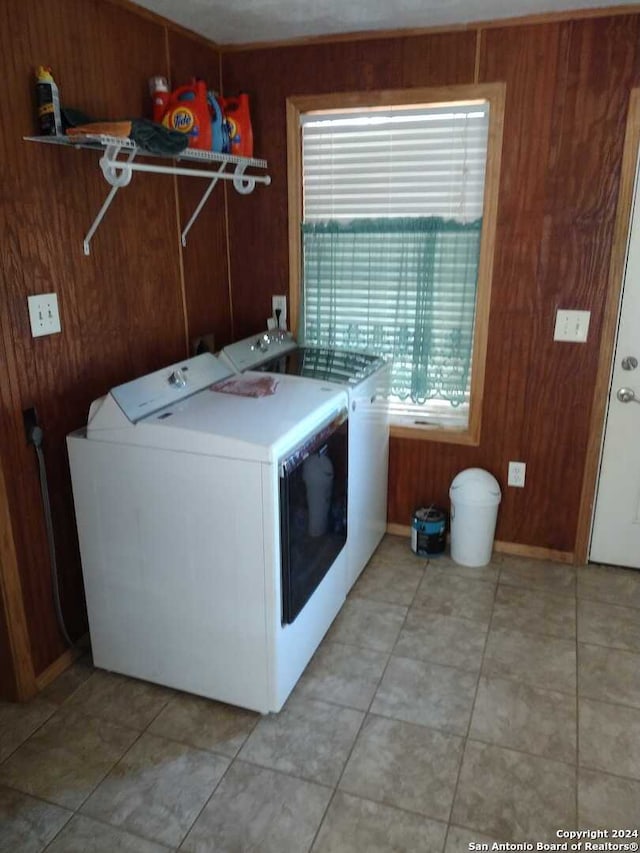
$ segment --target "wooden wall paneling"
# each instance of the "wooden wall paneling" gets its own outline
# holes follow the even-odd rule
[[[294,71],[288,50],[284,56],[269,50],[246,54],[222,55],[222,86],[226,96],[243,91],[249,93],[255,155],[267,160],[272,181],[269,187],[257,187],[251,195],[239,197],[231,188],[227,189],[229,258],[234,318],[234,337],[241,338],[264,328],[266,319],[271,313],[271,293],[286,293],[288,276],[286,230],[286,147],[285,100],[289,85],[297,85],[300,81],[300,66]]]
[[[35,676],[31,662],[31,652],[16,550],[15,539],[10,510],[10,498],[4,473],[5,462],[0,451],[0,699],[13,700],[32,694],[35,683]],[[8,316],[4,276],[0,269],[0,329],[3,333],[0,339],[0,362],[3,366],[4,380],[0,385],[0,430],[3,437],[0,447],[6,452],[10,444],[6,439],[10,431],[9,414],[13,407],[16,390],[13,378],[11,351],[6,348],[5,333],[8,327]],[[0,207],[0,229],[6,234],[6,211]]]
[[[359,91],[401,88],[404,69],[404,46],[399,38],[373,38],[369,40],[314,46],[311,50],[296,51],[291,57],[293,69],[297,69],[298,79],[293,78],[293,84],[299,94],[312,94],[320,92],[345,91]],[[293,85],[290,79],[289,88]]]
[[[480,82],[505,81],[506,85],[505,125],[501,171],[501,191],[499,203],[499,221],[501,225],[508,224],[524,237],[533,230],[533,239],[539,243],[538,222],[532,229],[531,216],[543,207],[551,127],[550,100],[556,88],[558,68],[562,61],[564,47],[563,32],[560,26],[552,24],[538,27],[486,31],[482,33],[480,72]],[[530,307],[536,299],[527,282],[514,281],[515,289],[510,292],[509,299],[517,298],[520,307]]]
[[[288,292],[288,249],[286,129],[286,99],[289,95],[382,88],[399,88],[402,82],[402,46],[398,40],[347,43],[223,54],[223,87],[226,94],[247,90],[250,96],[256,155],[267,159],[272,182],[269,187],[258,187],[251,196],[240,196],[229,190],[229,233],[235,338],[242,338],[264,327],[271,310],[271,294]]]
[[[503,492],[497,531],[499,538],[527,542],[525,501],[526,490],[506,490],[507,460],[523,458],[522,428],[534,404],[525,391],[528,366],[535,353],[535,338],[531,333],[537,302],[536,278],[543,227],[544,185],[550,138],[549,92],[554,90],[561,44],[559,26],[552,25],[481,33],[480,82],[506,82],[506,103],[486,373],[481,442],[477,450],[459,447],[455,450],[430,441],[394,441],[392,467],[405,482],[397,498],[390,493],[389,521],[400,523],[424,498],[424,483],[430,481],[434,496],[448,501],[448,487],[459,470],[475,465],[487,468],[499,479]],[[411,475],[412,470],[420,471],[418,478]]]
[[[538,345],[528,373],[529,387],[536,400],[534,415],[526,421],[523,436],[532,475],[529,484],[530,541],[558,550],[573,551],[575,540],[602,323],[628,100],[635,70],[636,50],[640,34],[638,17],[583,20],[562,25],[569,37],[564,81],[553,106],[554,121],[545,206],[545,248],[541,260],[537,284],[539,299]],[[552,342],[555,311],[559,308],[582,308],[592,311],[588,343],[572,344]]]
[[[271,311],[271,293],[286,293],[288,280],[286,123],[285,102],[288,96],[295,95],[439,85],[473,81],[475,34],[461,31],[456,33],[404,38],[385,38],[223,53],[223,86],[226,93],[245,91],[250,93],[257,155],[268,159],[272,183],[269,188],[258,188],[250,198],[229,195],[229,236],[231,252],[231,274],[236,338],[246,336],[263,327]]]
[[[0,699],[8,700],[26,700],[36,693],[36,684],[21,586],[4,475],[3,461],[0,457]]]
[[[182,251],[189,340],[213,331],[217,350],[232,341],[232,312],[229,291],[225,200],[223,184],[219,182],[189,233],[186,246]],[[193,76],[205,79],[209,88],[219,92],[221,88],[220,73],[220,56],[216,50],[186,36],[168,32],[171,86],[175,87],[189,82]],[[181,231],[190,219],[208,185],[206,179],[177,178],[179,211]]]
[[[454,475],[466,467],[474,467],[480,464],[480,453],[478,448],[459,445],[437,444],[439,452],[433,455],[425,454],[422,443],[414,440],[406,440],[392,437],[390,441],[389,472],[388,521],[393,524],[406,525],[411,523],[412,515],[415,509],[433,503],[444,508],[449,506],[449,488]]]
[[[224,188],[220,182],[213,191],[187,237],[187,245],[182,250],[184,270],[187,325],[190,351],[195,338],[213,332],[216,350],[221,348],[232,341],[232,316],[228,277]],[[206,179],[177,178],[180,225],[184,229],[209,184]]]
[[[10,123],[0,133],[3,172],[0,324],[8,380],[0,392],[0,428],[12,530],[34,675],[47,671],[62,650],[51,603],[49,567],[34,453],[25,443],[21,410],[36,405],[44,428],[65,611],[75,635],[83,631],[82,590],[64,441],[67,432],[85,422],[89,402],[113,385],[183,356],[185,347],[185,324],[175,201],[170,177],[137,175],[117,197],[94,240],[90,258],[82,256],[81,240],[107,192],[93,153],[62,151],[22,142],[21,135],[33,132],[33,67],[41,61],[52,64],[64,102],[99,117],[114,118],[148,113],[147,79],[154,73],[215,72],[215,50],[172,32],[168,66],[165,28],[104,0],[7,0],[0,8],[0,52]],[[477,448],[391,440],[389,520],[406,525],[414,508],[431,499],[446,505],[450,479],[463,468],[478,464],[505,478],[508,458],[523,458],[528,464],[527,489],[505,493],[497,533],[499,539],[564,554],[573,550],[588,434],[591,390],[596,374],[628,95],[639,74],[639,15],[482,31],[479,79],[507,82],[507,105],[482,444]],[[270,293],[286,291],[288,254],[284,102],[288,94],[460,83],[476,70],[475,34],[460,32],[231,53],[223,57],[225,90],[251,93],[257,156],[268,158],[274,183],[242,198],[229,193],[229,237],[237,338],[255,332],[270,311]],[[232,333],[221,207],[212,197],[183,254],[189,334],[213,323],[221,346]],[[50,290],[59,294],[63,334],[33,341],[27,324],[26,295]],[[590,307],[593,320],[588,345],[554,345],[550,336],[556,307]],[[184,217],[193,189],[180,189],[180,215]]]
[[[82,239],[108,191],[93,152],[71,152],[23,142],[20,136],[33,132],[33,67],[40,62],[51,63],[64,102],[99,117],[139,116],[149,112],[147,77],[167,69],[163,28],[101,0],[58,0],[49,4],[11,0],[2,6],[0,34],[2,62],[13,123],[2,130],[2,142],[8,166],[2,205],[10,212],[8,231],[3,236],[10,249],[1,262],[8,291],[9,330],[2,329],[14,361],[18,389],[10,416],[8,487],[36,674],[45,670],[63,650],[51,603],[50,575],[34,452],[25,445],[20,409],[35,404],[43,426],[64,607],[72,632],[77,635],[85,630],[81,579],[64,435],[86,422],[89,403],[113,385],[184,356],[184,325],[176,244],[176,216],[170,178],[138,175],[118,194],[93,241],[89,258],[82,254]],[[58,294],[63,334],[33,340],[30,336],[26,307],[27,294],[53,291]]]
[[[530,315],[522,311],[510,311],[493,304],[489,330],[489,345],[485,384],[485,399],[483,409],[480,466],[486,468],[498,479],[503,493],[498,516],[497,537],[526,543],[526,534],[522,527],[526,520],[524,509],[526,490],[508,489],[507,484],[507,464],[510,459],[521,460],[526,456],[521,441],[523,421],[529,416],[535,403],[526,393],[526,383],[523,379],[523,368],[536,354],[530,333]]]
[[[0,362],[3,366],[3,381],[0,385],[0,475],[0,698],[7,700],[25,699],[34,694],[36,685],[26,611],[10,505],[11,495],[4,472],[7,466],[4,456],[10,449],[12,443],[9,439],[13,425],[10,413],[15,410],[15,401],[17,393],[15,368],[13,350],[7,345],[9,329],[7,303],[7,290],[2,268],[0,266]],[[7,211],[0,205],[0,233],[6,234]]]
[[[245,54],[222,55],[222,82],[225,95],[245,91],[249,94],[255,153],[268,161],[268,172],[273,179],[269,187],[257,187],[250,196],[239,196],[229,188],[228,193],[230,270],[234,315],[234,334],[237,339],[247,336],[265,327],[266,318],[271,315],[271,293],[287,293],[288,270],[286,172],[286,136],[285,99],[292,86],[304,86],[305,78],[301,60],[297,62],[287,50],[284,55],[267,50]],[[296,57],[302,52],[294,50]]]
[[[38,398],[36,361],[21,345],[30,334],[26,303],[27,292],[46,292],[50,290],[45,264],[40,263],[30,264],[20,237],[20,226],[25,227],[25,220],[21,221],[23,208],[30,216],[34,206],[21,197],[21,185],[30,173],[26,164],[21,162],[18,150],[27,145],[20,138],[18,127],[22,125],[28,133],[32,132],[33,112],[31,102],[32,79],[29,75],[26,91],[15,82],[21,71],[18,55],[8,76],[8,109],[15,110],[17,120],[10,133],[5,129],[0,135],[3,163],[12,165],[2,174],[5,193],[2,203],[3,251],[0,260],[3,287],[1,321],[6,376],[1,391],[3,414],[0,425],[5,453],[5,492],[13,524],[13,541],[20,573],[21,595],[33,651],[39,646],[33,628],[45,613],[39,632],[44,647],[51,649],[54,656],[63,650],[63,644],[48,613],[52,608],[44,527],[41,514],[36,462],[33,450],[27,447],[21,413],[24,408],[34,405]],[[0,38],[4,58],[12,56],[11,48],[3,39],[11,34],[11,26],[0,26]],[[27,274],[34,287],[33,291],[27,290]],[[28,115],[28,124],[20,120],[21,113]],[[21,21],[11,16],[13,25]]]
[[[593,335],[597,342],[602,301],[602,270],[606,268],[612,225],[611,202],[617,190],[625,102],[636,59],[638,17],[618,17],[497,27],[481,32],[479,58],[474,35],[467,32],[436,34],[399,37],[394,48],[383,38],[376,42],[378,70],[391,67],[388,58],[401,43],[404,66],[401,85],[457,82],[476,70],[481,82],[506,81],[507,100],[482,441],[478,449],[396,439],[392,440],[389,521],[403,524],[413,508],[424,499],[425,482],[430,484],[429,499],[445,499],[453,475],[474,463],[492,470],[504,486],[508,459],[522,459],[528,463],[527,487],[521,491],[505,488],[497,532],[502,540],[567,555],[573,548],[590,401],[578,396],[595,375],[596,363],[592,347],[559,350],[552,340],[555,309],[583,297],[594,304]],[[258,94],[259,127],[275,138],[285,118],[271,111],[263,124],[259,110],[272,102],[269,92],[292,93],[288,80],[294,79],[297,93],[348,89],[356,64],[354,43],[281,48],[277,68],[268,49],[224,54],[225,84],[240,87],[247,79]],[[261,228],[250,206],[242,206],[249,242],[263,262],[264,274],[251,275],[252,255],[241,258],[231,230],[231,275],[241,334],[248,334],[262,323],[280,264],[286,264],[285,190],[276,183],[284,173],[282,153],[275,150],[272,165],[276,182],[254,211],[265,223]],[[362,75],[357,89],[395,84],[370,73]],[[422,79],[441,72],[444,80]],[[374,43],[360,42],[367,51]]]
[[[617,195],[622,147],[630,88],[639,75],[637,54],[640,19],[637,15],[573,21],[562,26],[570,35],[570,45],[566,59],[566,89],[556,97],[554,124],[554,143],[549,164],[549,187],[547,209],[554,212],[575,210],[582,220],[603,216],[608,219],[612,201]],[[566,168],[574,162],[579,157],[581,167]],[[596,173],[599,180],[587,180]]]
[[[544,227],[544,192],[551,135],[551,117],[549,94],[555,91],[564,53],[564,42],[559,25],[522,28],[515,31],[494,30],[483,33],[480,72],[480,80],[503,79],[507,84],[507,95],[496,259],[494,269],[493,305],[489,331],[490,341],[486,382],[488,401],[483,414],[483,455],[489,468],[501,483],[503,495],[496,534],[498,538],[525,544],[533,543],[528,530],[530,484],[535,473],[528,465],[526,489],[508,488],[507,481],[508,460],[529,461],[523,434],[524,425],[535,414],[536,396],[528,386],[529,366],[536,359],[538,342],[539,296],[536,282]]]
[[[474,82],[477,32],[474,28],[463,31],[402,37],[402,88],[466,84]]]
[[[6,605],[0,601],[0,701],[17,701],[17,688],[15,680],[14,663],[10,644],[11,638],[9,634],[5,613]],[[0,572],[4,571],[0,561]]]

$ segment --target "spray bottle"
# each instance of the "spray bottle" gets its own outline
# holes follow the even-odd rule
[[[62,135],[62,122],[58,87],[55,82],[49,67],[39,66],[36,72],[36,92],[38,127],[39,134],[49,136]]]
[[[149,89],[153,104],[153,112],[152,117],[154,122],[161,123],[167,108],[169,100],[169,95],[168,82],[166,78],[162,76],[154,76],[149,79]]]

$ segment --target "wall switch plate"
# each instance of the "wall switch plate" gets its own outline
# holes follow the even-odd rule
[[[526,469],[526,463],[518,461],[510,461],[508,469],[508,486],[522,488],[525,486]]]
[[[28,306],[32,337],[44,336],[61,332],[61,327],[58,308],[57,294],[53,293],[28,296]]]
[[[587,340],[590,318],[590,311],[574,310],[567,310],[559,309],[556,314],[556,320],[554,334],[554,340],[559,341],[586,342]]]
[[[274,318],[277,317],[276,312],[278,310],[280,311],[278,327],[281,329],[286,330],[287,326],[286,324],[287,316],[287,299],[286,295],[272,295],[272,309]]]

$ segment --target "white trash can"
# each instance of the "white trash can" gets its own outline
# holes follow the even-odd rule
[[[501,491],[497,480],[488,472],[479,468],[470,468],[459,473],[452,482],[449,493],[451,504],[451,557],[458,564],[477,567],[486,565],[491,559],[498,507],[501,500]]]

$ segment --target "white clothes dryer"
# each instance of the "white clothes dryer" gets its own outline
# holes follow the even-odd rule
[[[202,354],[116,388],[92,405],[87,426],[67,437],[93,655],[99,667],[262,712],[279,711],[344,601],[346,562],[346,480],[348,444],[348,397],[338,386],[283,375],[272,381],[262,373],[246,373],[234,394],[219,385],[232,371],[212,354]],[[330,497],[310,520],[306,490],[315,488],[311,468],[332,469]],[[318,512],[325,512],[318,527]]]
[[[231,344],[222,350],[221,358],[236,371],[257,370],[304,377],[315,382],[330,383],[345,387],[349,396],[349,463],[348,508],[349,529],[347,549],[346,593],[351,588],[374,552],[386,530],[388,490],[389,419],[385,402],[389,389],[391,364],[381,358],[370,354],[298,345],[290,333],[276,329]]]

